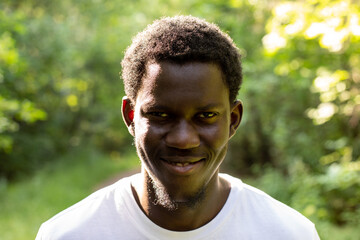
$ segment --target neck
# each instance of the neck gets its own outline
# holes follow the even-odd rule
[[[159,202],[153,182],[147,173],[143,170],[140,179],[135,183],[132,184],[132,190],[135,198],[139,206],[149,219],[159,226],[169,230],[178,231],[186,231],[193,230],[202,226],[209,222],[220,212],[226,201],[230,191],[230,184],[226,180],[219,177],[218,173],[216,173],[204,189],[202,197],[199,197],[198,201],[190,204],[188,203],[176,203],[173,207],[165,206]]]

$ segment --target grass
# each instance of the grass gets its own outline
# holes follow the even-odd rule
[[[92,193],[100,182],[115,176],[121,172],[136,168],[139,164],[135,154],[120,156],[117,152],[110,156],[106,156],[92,149],[84,149],[74,151],[64,156],[55,163],[45,167],[37,172],[34,176],[29,179],[10,184],[0,183],[0,240],[11,240],[34,239],[41,224],[43,222],[62,210],[72,205]]]
[[[360,233],[359,226],[349,225],[341,227],[328,223],[320,222],[316,223],[315,221],[315,224],[320,235],[321,239],[325,240],[329,239],[330,240],[359,240]]]

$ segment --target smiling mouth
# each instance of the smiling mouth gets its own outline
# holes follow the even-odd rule
[[[170,161],[165,159],[161,159],[164,161],[174,166],[183,167],[190,165],[193,165],[205,160],[205,158],[203,158],[201,159],[196,161],[190,162],[182,162]]]
[[[204,162],[206,161],[206,158],[190,157],[168,157],[164,158],[161,158],[162,162],[165,163],[164,165],[168,171],[172,174],[180,176],[187,176],[199,171],[200,168],[204,166]]]

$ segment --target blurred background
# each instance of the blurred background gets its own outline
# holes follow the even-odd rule
[[[0,7],[0,239],[34,239],[41,223],[60,211],[73,204],[107,183],[111,178],[116,179],[139,168],[132,141],[121,119],[121,99],[124,94],[121,80],[119,76],[121,59],[133,36],[158,17],[185,14],[200,17],[217,24],[234,39],[243,56],[244,81],[239,97],[245,105],[245,114],[239,130],[231,142],[228,155],[223,166],[223,171],[232,173],[299,211],[314,222],[322,239],[359,239],[360,233],[360,44],[360,3],[356,0],[305,0],[299,1],[259,0],[74,0],[48,1],[44,0],[1,0]]]

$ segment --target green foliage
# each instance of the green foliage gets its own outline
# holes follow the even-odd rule
[[[108,26],[109,17],[104,17],[106,21],[99,23],[90,17],[99,15],[103,12],[93,4],[89,6],[80,2],[72,7],[71,1],[65,1],[57,8],[44,2],[12,2],[2,3],[0,19],[0,85],[0,175],[10,179],[33,170],[40,166],[43,162],[50,161],[53,157],[69,148],[88,140],[108,150],[112,150],[125,146],[124,139],[128,139],[125,129],[120,126],[120,110],[122,85],[118,78],[119,66],[121,54],[127,43],[127,39],[121,38],[116,39],[123,27],[111,34],[104,34],[120,24],[116,22]],[[68,10],[72,13],[66,17]],[[113,145],[106,145],[110,141]]]
[[[360,12],[359,6],[349,1],[321,1],[314,0],[302,2],[286,2],[278,4],[274,9],[272,16],[269,20],[267,26],[268,33],[264,37],[265,54],[269,55],[275,62],[274,73],[284,82],[293,89],[293,100],[289,99],[290,103],[276,108],[284,109],[288,120],[294,121],[287,126],[298,125],[296,131],[286,133],[284,142],[281,135],[277,136],[278,131],[274,130],[274,143],[287,159],[286,170],[294,174],[293,178],[299,185],[295,187],[292,205],[300,207],[305,214],[311,212],[321,219],[325,219],[340,224],[348,223],[359,224],[360,195],[358,190],[360,186],[360,159],[359,88],[360,80],[359,76],[360,30],[359,16]],[[305,167],[301,170],[292,171],[294,160],[300,158]],[[297,113],[302,115],[295,123],[292,112],[295,108]],[[281,95],[285,92],[278,88],[277,95]],[[275,96],[277,102],[281,101]],[[289,110],[284,108],[290,106]]]

